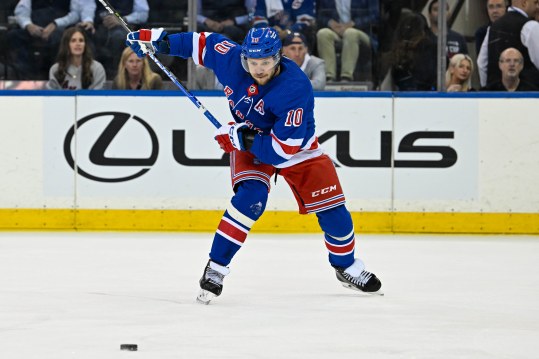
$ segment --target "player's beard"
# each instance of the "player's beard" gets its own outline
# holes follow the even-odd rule
[[[268,84],[272,79],[278,75],[280,71],[279,70],[280,68],[278,64],[276,67],[274,67],[273,71],[268,74],[263,75],[265,76],[260,77],[256,77],[251,75],[256,83],[257,85],[262,86]]]
[[[265,75],[262,77],[254,77],[254,81],[255,81],[257,85],[261,86],[265,85],[271,80],[272,76],[273,75]]]

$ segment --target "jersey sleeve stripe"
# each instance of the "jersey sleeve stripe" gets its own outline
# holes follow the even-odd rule
[[[318,137],[314,135],[313,135],[302,149],[314,150],[318,148]]]
[[[191,57],[196,65],[204,66],[204,57],[206,53],[206,38],[210,33],[205,32],[199,33],[193,32],[193,52]]]
[[[276,137],[273,133],[271,133],[272,139],[272,146],[281,157],[289,159],[291,157],[295,154],[301,149],[301,145],[302,139],[287,139],[286,141],[282,141]]]

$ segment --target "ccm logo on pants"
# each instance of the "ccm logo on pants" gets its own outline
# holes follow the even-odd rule
[[[316,197],[322,194],[324,194],[328,193],[337,189],[337,187],[336,185],[332,185],[334,186],[327,187],[320,190],[319,190],[312,192],[312,197]]]

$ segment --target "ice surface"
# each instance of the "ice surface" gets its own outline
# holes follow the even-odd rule
[[[385,296],[369,296],[341,287],[327,261],[322,235],[270,235],[252,233],[231,266],[231,274],[226,278],[223,294],[209,305],[197,305],[198,281],[206,263],[212,235],[193,233],[140,233],[0,232],[0,359],[127,358],[175,359],[182,358],[356,358],[539,358],[539,237],[529,236],[358,235],[356,252],[382,281]],[[120,351],[120,343],[138,344],[138,352]]]

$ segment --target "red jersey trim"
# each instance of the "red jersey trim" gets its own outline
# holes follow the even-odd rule
[[[200,33],[199,39],[198,54],[198,61],[200,65],[204,66],[203,56],[203,52],[206,46],[206,37],[205,33]]]

